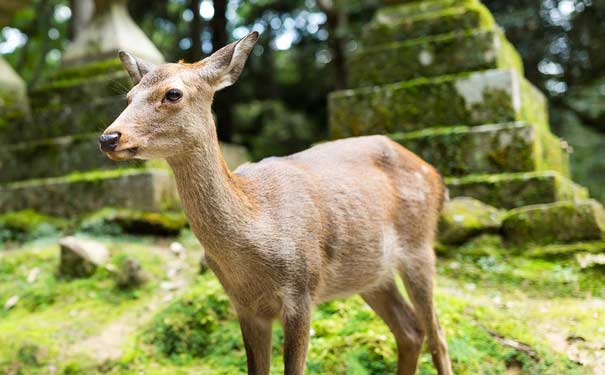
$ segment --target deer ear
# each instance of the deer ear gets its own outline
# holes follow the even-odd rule
[[[118,55],[120,59],[123,66],[128,73],[132,80],[135,85],[139,83],[143,76],[155,68],[155,65],[135,57],[123,51],[119,51]]]
[[[238,79],[251,52],[258,40],[259,36],[259,32],[253,32],[236,42],[230,44],[224,47],[202,61],[203,76],[208,77],[214,89],[217,91],[234,84]]]

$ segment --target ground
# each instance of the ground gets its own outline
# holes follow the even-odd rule
[[[117,263],[127,255],[139,260],[150,277],[148,284],[137,291],[117,289],[110,271],[102,269],[89,279],[67,280],[56,275],[59,252],[55,237],[47,237],[22,244],[14,244],[0,252],[0,309],[13,295],[20,298],[13,308],[0,310],[0,343],[0,374],[245,374],[245,355],[234,313],[214,276],[209,271],[199,275],[199,261],[202,251],[188,230],[177,238],[167,238],[134,236],[94,237],[108,245],[112,253],[112,262]],[[573,256],[533,258],[510,255],[488,240],[449,252],[438,259],[437,302],[440,320],[446,331],[455,374],[599,374],[605,372],[605,284],[600,267],[582,269]],[[358,296],[344,301],[335,301],[319,306],[314,314],[308,374],[393,374],[395,367],[395,344],[386,327]],[[282,373],[281,330],[275,325],[273,373]],[[426,351],[421,357],[420,374],[435,374]],[[170,248],[174,241],[183,244],[187,255],[179,258]]]

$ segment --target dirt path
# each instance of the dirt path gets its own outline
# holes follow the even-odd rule
[[[182,257],[171,255],[169,249],[153,246],[150,250],[166,258],[166,280],[162,281],[158,290],[148,301],[135,309],[128,311],[108,325],[103,330],[97,334],[75,343],[67,351],[68,355],[79,356],[83,355],[96,360],[100,363],[109,360],[114,360],[120,358],[133,333],[140,327],[146,324],[156,313],[166,306],[188,286],[191,281],[191,271],[189,266]]]

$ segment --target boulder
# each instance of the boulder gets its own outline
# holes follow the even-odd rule
[[[109,252],[105,246],[95,241],[68,236],[60,240],[61,253],[59,269],[59,274],[63,276],[79,278],[88,277],[94,274],[99,266],[103,266],[109,260]]]
[[[126,258],[121,262],[119,270],[116,275],[116,284],[119,288],[126,289],[130,289],[138,287],[146,283],[148,279],[148,277],[137,260],[130,258]]]
[[[439,223],[438,232],[438,241],[444,244],[460,244],[477,235],[483,233],[495,232],[500,228],[503,211],[483,203],[475,199],[467,197],[459,197],[445,203]]]
[[[603,239],[605,231],[605,214],[601,204],[593,200],[585,200],[581,201],[565,201],[548,204],[532,205],[511,210],[502,222],[502,231],[506,244],[523,247],[533,244],[542,244],[565,243],[584,241],[594,241]]]

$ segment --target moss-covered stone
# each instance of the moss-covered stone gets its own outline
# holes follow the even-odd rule
[[[523,206],[569,200],[588,199],[588,192],[559,173],[546,171],[542,172],[519,173],[486,175],[471,175],[459,178],[446,178],[446,184],[452,197],[463,196],[472,197],[495,207],[508,208],[514,208]]]
[[[557,164],[551,160],[546,160],[540,150],[550,147],[557,147],[553,152],[562,152],[557,139],[555,145],[547,144],[536,144],[544,141],[539,138],[536,128],[521,122],[514,123],[487,125],[475,127],[460,126],[456,127],[434,128],[405,133],[396,133],[388,136],[417,154],[437,168],[442,175],[449,176],[462,176],[470,174],[481,174],[515,172],[529,172],[539,170],[553,170],[566,174],[568,165]]]
[[[110,160],[98,150],[98,133],[73,136],[68,136],[37,141],[24,142],[7,145],[0,149],[0,182],[16,181],[34,178],[40,178],[61,176],[72,172],[102,169],[125,168],[133,168],[145,166],[142,162],[136,161],[124,163],[117,163]]]
[[[399,83],[334,92],[329,96],[330,126],[332,138],[417,130],[428,127],[432,127],[463,124],[472,126],[493,123],[500,123],[527,119],[530,124],[544,126],[544,121],[531,122],[535,117],[528,114],[529,110],[525,110],[528,104],[521,99],[526,90],[521,90],[521,79],[514,70],[489,70],[481,72],[444,76],[429,79],[423,78]],[[533,102],[531,110],[545,112],[545,102]]]
[[[604,239],[605,229],[605,213],[602,206],[594,200],[587,200],[583,201],[567,201],[523,207],[510,211],[504,219],[502,225],[502,232],[507,243],[516,246],[526,246],[530,244],[545,244],[600,240]]]
[[[438,239],[441,244],[460,244],[472,237],[482,233],[496,232],[499,230],[504,212],[472,198],[466,197],[458,197],[445,203],[439,222]]]
[[[96,233],[109,226],[119,228],[122,233],[134,234],[153,235],[171,236],[178,235],[181,230],[187,226],[187,221],[185,215],[181,212],[153,212],[125,209],[106,208],[87,217],[83,220],[80,226],[82,231]]]
[[[0,243],[8,241],[18,241],[40,237],[55,233],[59,233],[66,228],[68,224],[65,220],[41,214],[30,209],[19,211],[11,212],[0,215]]]
[[[168,172],[163,170],[117,169],[119,170],[96,171],[81,173],[74,173],[63,177],[31,180],[0,185],[0,212],[15,211],[30,208],[46,214],[62,216],[68,216],[79,213],[95,211],[109,206],[149,211],[157,211],[178,208],[178,200],[174,180]]]
[[[492,16],[487,9],[477,0],[466,0],[454,3],[447,1],[427,2],[424,8],[418,4],[398,7],[390,7],[382,9],[364,31],[361,42],[368,46],[391,42],[418,38],[427,36],[472,29],[493,27],[494,21]]]
[[[401,42],[397,42],[364,48],[353,54],[349,59],[350,79],[350,87],[356,87],[397,82],[422,77],[427,77],[464,72],[499,68],[514,69],[522,76],[523,72],[522,62],[518,54],[498,29],[474,29],[460,33],[455,32]]]

